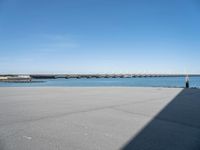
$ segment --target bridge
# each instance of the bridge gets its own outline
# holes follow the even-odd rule
[[[74,78],[80,79],[81,78],[89,78],[87,79],[92,78],[143,78],[160,77],[184,77],[188,75],[184,74],[54,74],[56,75],[48,74],[44,74],[38,75],[40,74],[36,74],[34,75],[30,75],[32,78],[37,79],[50,79],[63,78],[67,79]],[[189,74],[190,78],[192,76],[200,76],[200,74]]]

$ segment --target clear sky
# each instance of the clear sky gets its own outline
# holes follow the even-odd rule
[[[200,0],[0,0],[0,73],[200,73]]]

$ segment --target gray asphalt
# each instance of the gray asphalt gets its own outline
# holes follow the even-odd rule
[[[52,87],[24,88],[20,87],[18,88],[0,88],[0,150],[119,150],[117,149],[127,150],[131,149],[136,150],[200,150],[200,90],[194,89],[166,88],[123,88],[119,87],[101,88],[80,88]]]

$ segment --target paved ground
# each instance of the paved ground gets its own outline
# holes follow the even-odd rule
[[[119,149],[126,150],[132,149],[137,150],[200,150],[200,91],[195,89],[183,90],[185,89],[161,88],[0,88],[0,150],[115,150]]]

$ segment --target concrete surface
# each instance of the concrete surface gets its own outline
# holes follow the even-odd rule
[[[0,150],[116,150],[118,149],[127,150],[131,149],[136,150],[200,150],[200,90],[194,89],[162,88],[122,88],[118,87],[102,88],[69,88],[65,87],[25,88],[0,88]]]

